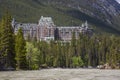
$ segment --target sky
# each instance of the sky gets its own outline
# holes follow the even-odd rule
[[[119,2],[120,4],[120,0],[116,0]]]

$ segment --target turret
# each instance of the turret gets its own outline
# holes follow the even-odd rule
[[[88,22],[86,20],[85,25],[85,27],[88,28]]]
[[[14,32],[16,24],[16,20],[13,18],[11,24]]]

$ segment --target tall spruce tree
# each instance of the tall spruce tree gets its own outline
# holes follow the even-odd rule
[[[11,23],[12,18],[8,12],[7,10],[1,21],[0,30],[1,28],[0,33],[0,62],[1,60],[0,64],[1,64],[3,68],[9,68],[10,67],[15,68],[15,44],[14,37],[14,33]]]
[[[22,29],[19,29],[17,34],[16,37],[16,41],[15,39],[16,43],[15,45],[16,57],[15,58],[17,63],[16,68],[17,70],[22,69],[27,69],[27,65],[26,56],[26,42],[23,36]]]

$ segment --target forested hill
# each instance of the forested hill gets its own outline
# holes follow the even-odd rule
[[[20,22],[37,22],[42,15],[45,16],[51,16],[53,19],[56,25],[60,26],[75,25],[81,25],[81,23],[87,20],[92,27],[96,29],[94,30],[97,32],[102,32],[115,33],[120,34],[120,5],[114,0],[0,0],[0,17],[2,16],[6,7],[8,7],[11,13],[16,20]]]

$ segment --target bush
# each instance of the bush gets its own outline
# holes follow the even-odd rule
[[[72,60],[72,65],[74,68],[77,67],[82,67],[84,64],[80,56],[78,57],[73,57]]]

